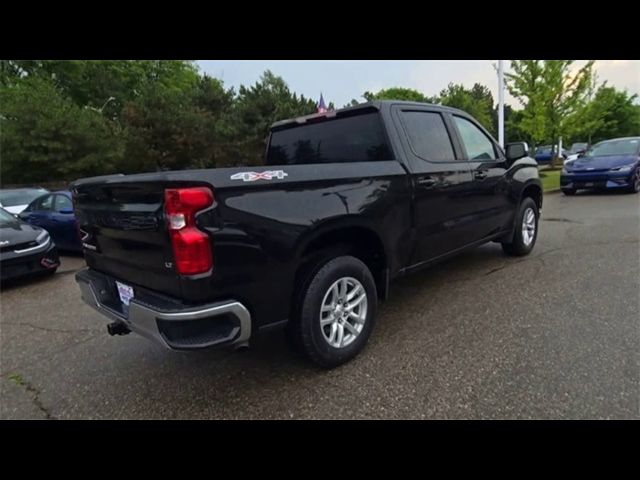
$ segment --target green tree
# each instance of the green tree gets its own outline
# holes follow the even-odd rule
[[[398,87],[389,88],[380,90],[374,93],[367,91],[362,95],[367,101],[380,100],[391,100],[410,101],[428,103],[435,103],[436,98],[426,96],[416,90],[408,88]],[[351,105],[355,105],[354,102],[358,103],[355,99],[351,101]]]
[[[233,98],[233,90],[226,91],[221,82],[208,76],[200,77],[193,85],[187,84],[175,89],[172,84],[150,83],[143,87],[136,99],[124,105],[122,119],[127,132],[126,164],[122,165],[122,169],[127,172],[215,167],[227,160],[230,138],[232,134],[226,117],[230,114]]]
[[[352,99],[349,103],[345,104],[342,108],[346,108],[356,106],[362,103],[355,99]]]
[[[514,110],[509,106],[505,105],[505,143],[522,141],[526,142],[531,146],[535,145],[535,144],[528,132],[522,129],[524,110]],[[497,120],[496,118],[495,123],[497,130]]]
[[[440,91],[439,101],[444,105],[459,109],[464,111],[472,116],[490,132],[495,135],[497,130],[494,129],[493,114],[493,97],[490,91],[487,87],[477,83],[470,89],[465,88],[463,85],[450,83],[447,88]]]
[[[190,61],[157,60],[24,60],[22,61],[3,61],[2,75],[5,83],[23,78],[36,77],[50,81],[63,95],[79,105],[99,110],[110,118],[118,118],[125,103],[135,100],[147,85],[155,85],[174,92],[192,89],[199,77],[196,67]]]
[[[524,107],[519,128],[530,136],[535,143],[548,142],[555,146],[560,137],[567,138],[575,124],[573,117],[578,114],[588,101],[588,95],[593,76],[593,61],[589,61],[581,68],[574,72],[572,68],[574,60],[549,60],[545,61],[525,60],[511,62],[512,72],[506,74],[507,86],[510,92]]]
[[[2,183],[14,183],[45,182],[111,173],[123,157],[122,130],[96,111],[79,106],[65,96],[48,80],[34,76],[0,86],[0,146]]]
[[[542,62],[538,60],[522,60],[511,62],[511,72],[506,74],[506,86],[508,90],[522,105],[524,109],[517,111],[514,115],[513,121],[509,123],[510,130],[514,129],[526,136],[533,146],[545,142],[547,134],[541,95],[539,93],[542,89]]]
[[[314,101],[303,96],[292,93],[283,79],[266,70],[257,83],[249,87],[240,86],[238,94],[235,100],[231,119],[234,123],[234,157],[231,164],[259,164],[263,159],[270,127],[275,121],[315,113],[317,105]]]
[[[640,135],[640,105],[636,105],[637,95],[631,95],[625,90],[617,90],[613,87],[606,86],[606,81],[596,92],[592,100],[581,109],[573,118],[572,131],[572,141],[587,140],[592,143],[611,138]]]

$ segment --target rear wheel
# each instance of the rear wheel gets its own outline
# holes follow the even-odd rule
[[[533,199],[529,197],[525,197],[522,201],[516,216],[515,225],[515,231],[511,242],[503,242],[502,247],[504,252],[510,255],[519,256],[523,256],[529,254],[532,250],[535,244],[537,238],[538,228],[539,213],[537,205]]]
[[[359,259],[349,256],[341,256],[328,261],[316,271],[302,295],[296,317],[292,319],[288,326],[287,337],[293,343],[296,350],[321,367],[332,368],[344,363],[356,356],[364,347],[373,328],[377,304],[377,294],[374,279],[368,267]]]

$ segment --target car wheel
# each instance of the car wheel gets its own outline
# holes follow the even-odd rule
[[[629,190],[627,190],[631,193],[636,193],[640,192],[640,167],[638,167],[635,172],[632,176],[630,182]]]
[[[562,189],[563,194],[568,195],[566,196],[571,196],[576,194],[577,190],[575,189]]]
[[[523,256],[529,254],[532,250],[537,239],[539,215],[538,207],[533,199],[529,197],[525,197],[521,203],[515,219],[515,231],[511,242],[503,242],[502,247],[504,252],[510,255],[519,256]]]
[[[303,293],[297,315],[293,318],[288,326],[287,337],[296,350],[318,365],[324,368],[334,368],[352,359],[363,349],[374,326],[377,304],[377,292],[373,277],[368,267],[360,260],[351,256],[342,256],[329,260],[315,272]]]

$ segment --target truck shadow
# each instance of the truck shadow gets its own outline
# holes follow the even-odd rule
[[[425,307],[431,297],[436,293],[441,296],[450,296],[452,301],[459,299],[459,290],[446,291],[443,287],[477,278],[496,270],[496,262],[517,261],[517,259],[505,257],[498,244],[490,244],[472,250],[426,269],[408,275],[392,283],[389,298],[378,304],[378,316],[376,326],[369,341],[369,345],[384,344],[384,337],[391,331],[401,329],[410,317],[404,314],[396,315],[397,312],[411,312],[413,307]],[[215,360],[223,357],[240,365],[265,365],[269,368],[285,366],[293,371],[315,373],[325,371],[313,366],[289,350],[281,329],[258,336],[252,340],[250,348],[237,351],[227,350],[215,350],[190,352],[185,356]]]
[[[149,346],[140,350],[141,343],[136,342],[133,355],[118,356],[117,369],[132,369],[149,378],[154,376],[153,370],[165,380],[157,384],[159,389],[166,381],[174,384],[170,391],[162,393],[164,415],[177,418],[195,418],[183,409],[185,402],[193,412],[193,396],[186,398],[182,392],[190,392],[203,400],[195,416],[235,418],[283,417],[283,402],[273,407],[274,399],[292,389],[287,386],[295,380],[295,389],[311,391],[311,398],[320,398],[324,389],[341,388],[363,375],[363,371],[372,373],[383,360],[401,353],[390,353],[394,345],[411,337],[415,323],[420,321],[421,335],[436,340],[444,325],[448,325],[450,319],[429,317],[417,319],[418,315],[429,310],[431,302],[438,296],[439,301],[450,302],[459,301],[460,289],[446,287],[480,277],[495,268],[497,262],[504,263],[504,257],[498,244],[478,248],[423,271],[414,273],[394,283],[388,300],[380,304],[377,324],[367,347],[356,359],[334,370],[323,370],[293,353],[287,346],[282,331],[266,333],[254,339],[249,349],[239,351],[219,350],[188,352],[168,352]],[[144,398],[157,403],[159,396],[146,393]],[[215,415],[206,413],[207,409],[214,409]],[[265,399],[263,404],[255,403],[261,398]],[[145,385],[147,392],[153,385]]]

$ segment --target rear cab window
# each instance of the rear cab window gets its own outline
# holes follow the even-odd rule
[[[300,125],[293,124],[274,128],[271,133],[265,165],[282,165],[305,164],[363,162],[393,160],[393,155],[379,112],[369,111],[348,116],[308,121]]]

